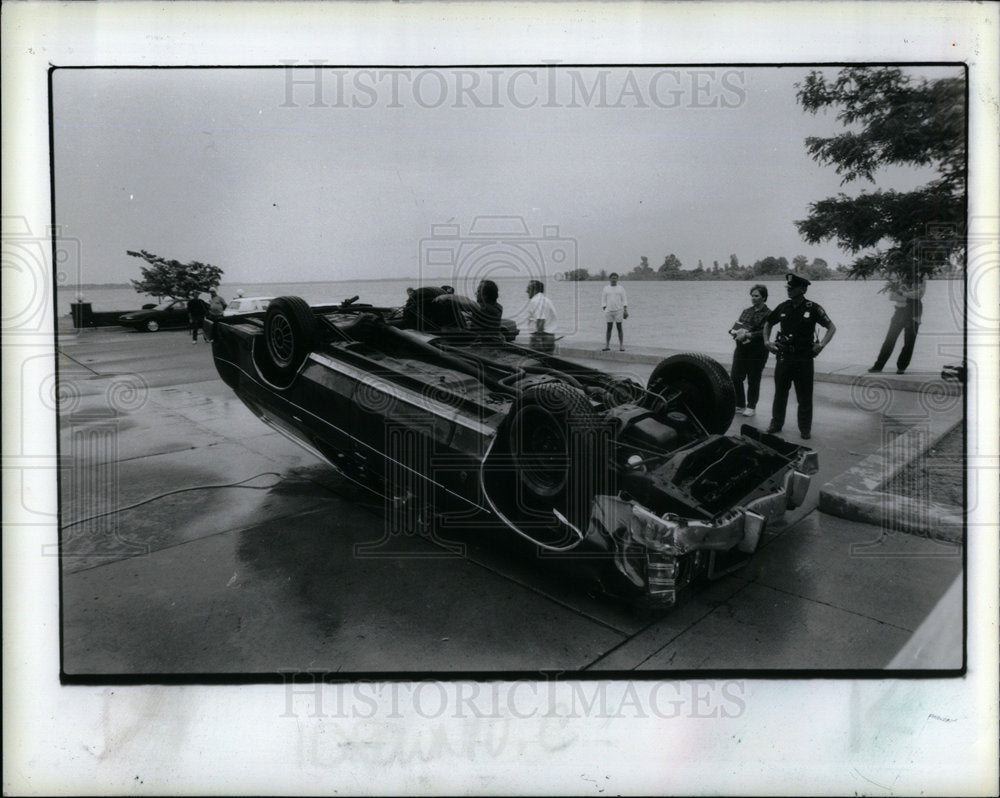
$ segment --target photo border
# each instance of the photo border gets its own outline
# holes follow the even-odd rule
[[[922,787],[987,794],[996,786],[996,626],[969,629],[969,669],[963,680],[915,680],[830,684],[812,678],[769,689],[779,682],[751,683],[745,699],[751,712],[736,724],[699,718],[649,730],[681,747],[672,750],[712,763],[712,772],[664,769],[680,760],[634,738],[653,722],[643,717],[557,724],[565,739],[588,742],[570,758],[566,746],[548,749],[533,721],[518,743],[484,762],[454,753],[412,762],[419,778],[410,780],[399,767],[371,775],[370,761],[337,752],[329,761],[304,758],[301,751],[332,730],[328,717],[296,717],[281,745],[270,734],[284,694],[259,686],[204,685],[111,689],[112,684],[60,687],[56,678],[53,616],[35,596],[58,594],[58,579],[27,561],[38,535],[28,545],[4,532],[5,790],[13,794],[147,790],[166,792],[200,787],[228,792],[316,792],[337,783],[361,792],[520,791],[549,792],[589,788],[591,779],[617,792],[737,792],[859,790],[890,787],[869,777],[867,767],[897,768],[893,792]],[[752,4],[769,28],[758,27],[732,4],[646,6],[640,27],[658,41],[655,46],[633,39],[635,7],[490,4],[508,39],[468,14],[472,6],[425,4],[365,10],[352,4],[305,5],[284,39],[307,57],[333,52],[364,53],[360,61],[385,60],[403,31],[426,30],[425,45],[450,24],[462,32],[445,49],[459,63],[534,63],[549,48],[569,64],[590,58],[634,63],[665,41],[682,63],[705,65],[704,52],[744,48],[748,30],[770,30],[790,54],[804,50],[898,49],[900,61],[927,61],[925,49],[958,57],[971,69],[970,221],[996,237],[996,120],[985,97],[997,97],[996,8],[953,3]],[[180,4],[172,11],[154,3],[123,3],[97,7],[30,3],[4,7],[4,215],[28,218],[34,230],[46,229],[51,213],[37,179],[49,169],[41,130],[48,112],[43,86],[50,66],[109,59],[118,63],[184,60],[271,60],[286,44],[268,42],[274,29],[257,27],[250,43],[214,31],[248,9],[243,4]],[[977,558],[968,558],[968,618],[996,618],[996,540],[976,541]],[[4,329],[4,372],[11,374],[19,356],[45,354],[48,334],[11,336]],[[745,22],[706,48],[684,38],[710,24],[713,8]],[[277,753],[298,762],[275,777],[258,761],[240,759],[240,752],[265,750],[269,740]],[[972,437],[988,456],[996,455],[996,418],[976,418]],[[756,758],[764,740],[801,764],[775,777],[774,762]],[[995,373],[977,381],[977,407],[997,408]],[[837,730],[852,730],[849,746],[824,748],[831,738],[816,731],[817,715]],[[31,452],[56,452],[54,428],[43,422],[34,433]],[[427,732],[423,717],[385,721],[390,734]],[[585,16],[582,36],[547,38],[574,14]],[[475,732],[459,723],[440,725],[449,740],[467,741]],[[369,743],[381,734],[376,724],[350,729]],[[525,37],[520,21],[525,13],[538,22],[538,30]],[[794,33],[824,25],[824,42]],[[910,753],[934,753],[914,773]],[[510,765],[531,753],[529,765],[511,776]],[[766,58],[779,48],[771,43],[752,46]],[[287,13],[275,5],[256,4],[278,18]],[[336,22],[337,31],[325,42],[319,34]],[[879,738],[879,757],[864,749]],[[725,742],[737,730],[746,743]],[[834,26],[826,10],[845,20]],[[954,734],[937,737],[937,724]],[[130,36],[135,29],[148,31],[146,38]],[[993,741],[970,749],[968,741]]]

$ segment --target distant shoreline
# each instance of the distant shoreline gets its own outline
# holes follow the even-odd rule
[[[784,275],[764,275],[753,277],[719,277],[685,276],[668,279],[653,278],[649,279],[621,278],[622,282],[636,283],[645,282],[672,282],[676,281],[695,282],[784,282]],[[309,285],[317,283],[339,283],[384,282],[400,281],[419,282],[421,277],[402,277],[368,278],[348,278],[340,280],[278,281],[263,281],[245,282],[244,285],[263,285],[279,283],[283,285]],[[132,289],[133,285],[126,283],[84,283],[76,285],[65,285],[57,286],[57,291],[72,291],[118,289]],[[931,280],[954,280],[963,279],[962,274],[940,275],[927,278]],[[832,277],[828,278],[815,278],[811,282],[837,282],[851,279],[844,277]],[[575,282],[604,282],[601,278],[591,277],[586,280],[579,280]],[[882,280],[884,277],[871,277],[872,281]],[[434,280],[447,278],[438,277]]]

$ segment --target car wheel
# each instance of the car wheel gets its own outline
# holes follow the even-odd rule
[[[296,372],[311,348],[316,331],[316,319],[307,302],[296,296],[277,297],[270,303],[265,317],[264,334],[268,356],[275,371],[282,376],[288,376]]]
[[[684,353],[671,356],[660,362],[653,371],[648,382],[648,390],[662,396],[670,402],[679,402],[678,409],[693,415],[709,434],[724,434],[735,416],[735,390],[728,372],[714,359],[699,353]]]
[[[159,322],[154,319],[150,319],[145,322],[144,328],[149,332],[155,332],[159,330],[160,326]]]
[[[581,391],[563,383],[551,382],[529,387],[519,396],[511,410],[508,438],[509,450],[527,503],[543,511],[547,508],[559,510],[574,524],[584,523],[593,497],[597,493],[610,491],[611,469],[610,464],[611,450],[606,427],[586,396]]]

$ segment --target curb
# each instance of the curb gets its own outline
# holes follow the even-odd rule
[[[855,386],[918,392],[932,390],[937,395],[961,395],[964,387],[961,383],[942,379],[939,373],[933,372],[899,375],[881,372],[869,375],[866,367],[841,363],[829,367],[825,370],[815,370],[814,381]],[[636,347],[623,353],[615,350],[606,352],[602,350],[570,345],[562,346],[557,345],[556,355],[566,357],[602,361],[656,365],[664,358],[677,353],[692,350],[658,349],[647,347]],[[717,360],[728,370],[728,356],[706,351],[707,355]],[[773,376],[774,367],[770,358],[762,373],[766,376]]]
[[[959,420],[938,433],[930,435],[924,429],[912,428],[899,435],[875,453],[821,487],[818,507],[820,511],[850,520],[858,521],[893,530],[961,545],[963,539],[965,514],[962,508],[926,501],[921,501],[879,490],[881,486],[892,480],[903,468],[921,457],[940,440],[964,422]]]

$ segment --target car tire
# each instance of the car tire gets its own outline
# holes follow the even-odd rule
[[[612,470],[609,429],[581,391],[563,383],[547,382],[524,389],[511,408],[507,442],[520,485],[519,495],[532,510],[557,510],[578,526],[585,524],[594,494],[611,491]]]
[[[653,371],[648,382],[648,390],[666,398],[679,391],[679,402],[684,406],[676,408],[693,415],[709,434],[724,434],[728,429],[735,415],[735,391],[730,375],[723,366],[713,359],[700,353],[682,353],[667,358],[659,363]]]
[[[265,317],[264,334],[269,361],[272,368],[278,375],[287,377],[296,373],[313,345],[317,327],[316,319],[309,305],[302,298],[294,296],[283,296],[275,299],[270,303]]]
[[[149,332],[156,332],[160,329],[160,325],[158,321],[154,319],[148,319],[143,326],[145,330]]]

